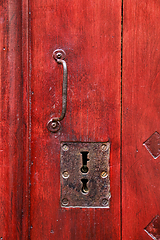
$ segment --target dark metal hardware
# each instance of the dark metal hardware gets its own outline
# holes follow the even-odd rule
[[[110,152],[110,142],[102,143],[93,143],[71,142],[61,142],[61,175],[60,179],[61,185],[61,206],[64,207],[104,208],[109,208],[111,195],[110,192],[109,164]],[[82,171],[85,167],[86,171]]]
[[[61,122],[64,118],[66,113],[67,99],[67,65],[65,61],[64,61],[66,54],[62,49],[58,49],[53,52],[53,58],[58,62],[56,63],[62,64],[63,68],[63,82],[62,99],[62,112],[60,117],[57,117],[53,118],[48,122],[47,127],[49,131],[53,132],[57,132],[60,128],[60,120]]]

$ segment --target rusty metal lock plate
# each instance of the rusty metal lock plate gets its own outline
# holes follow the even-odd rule
[[[110,200],[111,196],[110,191],[109,168],[110,148],[110,142],[102,143],[93,143],[71,142],[61,142],[61,174],[60,178],[61,186],[61,207],[71,207],[102,208],[109,208]]]

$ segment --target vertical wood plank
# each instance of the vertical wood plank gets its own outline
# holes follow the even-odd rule
[[[0,122],[1,120],[0,131],[1,138],[0,147],[0,197],[0,239],[22,239],[22,202],[23,180],[23,133],[22,129],[23,129],[22,117],[23,113],[22,109],[23,95],[22,68],[22,20],[21,22],[22,15],[22,11],[21,1],[14,1],[10,0],[6,1],[1,0],[0,5],[0,67],[0,83],[1,87],[0,96]]]
[[[117,0],[111,1],[107,0],[103,1],[100,0],[88,1],[83,0],[71,2],[67,0],[52,1],[52,0],[43,1],[30,0],[31,22],[31,62],[32,66],[31,79],[31,89],[32,93],[31,106],[32,125],[31,138],[31,157],[32,161],[31,170],[31,239],[65,239],[71,240],[90,239],[94,240],[111,239],[120,239],[120,82],[121,56],[120,52],[121,46],[121,1]],[[62,209],[60,206],[60,141],[109,141],[111,142],[110,174],[111,184],[111,192],[112,196],[110,209]],[[62,125],[61,131],[55,134],[48,132],[46,125],[51,116],[57,116],[61,113],[62,95],[62,67],[56,63],[52,56],[53,51],[58,48],[61,48],[66,51],[67,56],[66,60],[68,67],[68,90],[67,113]]]
[[[30,201],[29,188],[30,184],[29,179],[30,179],[29,175],[30,165],[30,128],[31,130],[30,121],[30,97],[30,69],[31,69],[30,65],[30,61],[29,40],[30,42],[29,35],[29,11],[28,0],[23,0],[22,3],[22,57],[22,68],[23,90],[23,109],[22,107],[23,115],[23,167],[22,171],[23,175],[23,185],[22,202],[23,206],[22,213],[22,239],[24,239],[28,240],[29,238],[30,222],[29,211]]]
[[[152,239],[143,230],[157,214],[160,214],[160,187],[159,183],[160,177],[160,158],[154,159],[143,144],[156,130],[160,133],[160,127],[159,123],[160,115],[160,109],[159,105],[160,101],[160,76],[159,72],[160,58],[160,2],[157,0],[152,1],[146,0],[139,1],[131,0],[124,0],[123,41],[123,74],[122,105],[123,109],[122,128],[122,164],[123,176],[122,191],[123,195],[122,200],[122,222],[123,230],[122,239],[126,240],[131,239]]]

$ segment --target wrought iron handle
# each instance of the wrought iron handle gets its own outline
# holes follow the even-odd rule
[[[48,122],[47,127],[49,131],[53,132],[57,132],[60,128],[60,120],[61,122],[64,118],[66,113],[67,97],[67,65],[65,61],[64,61],[66,54],[62,49],[58,49],[53,52],[53,58],[58,62],[56,63],[62,64],[63,68],[63,82],[62,99],[62,112],[60,117],[57,117],[53,118]]]

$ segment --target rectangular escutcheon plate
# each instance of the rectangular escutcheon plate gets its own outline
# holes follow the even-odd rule
[[[102,143],[93,143],[71,142],[61,142],[61,174],[60,178],[61,186],[61,207],[76,207],[99,208],[109,208],[110,200],[111,196],[110,191],[109,168],[110,146],[110,142]]]

